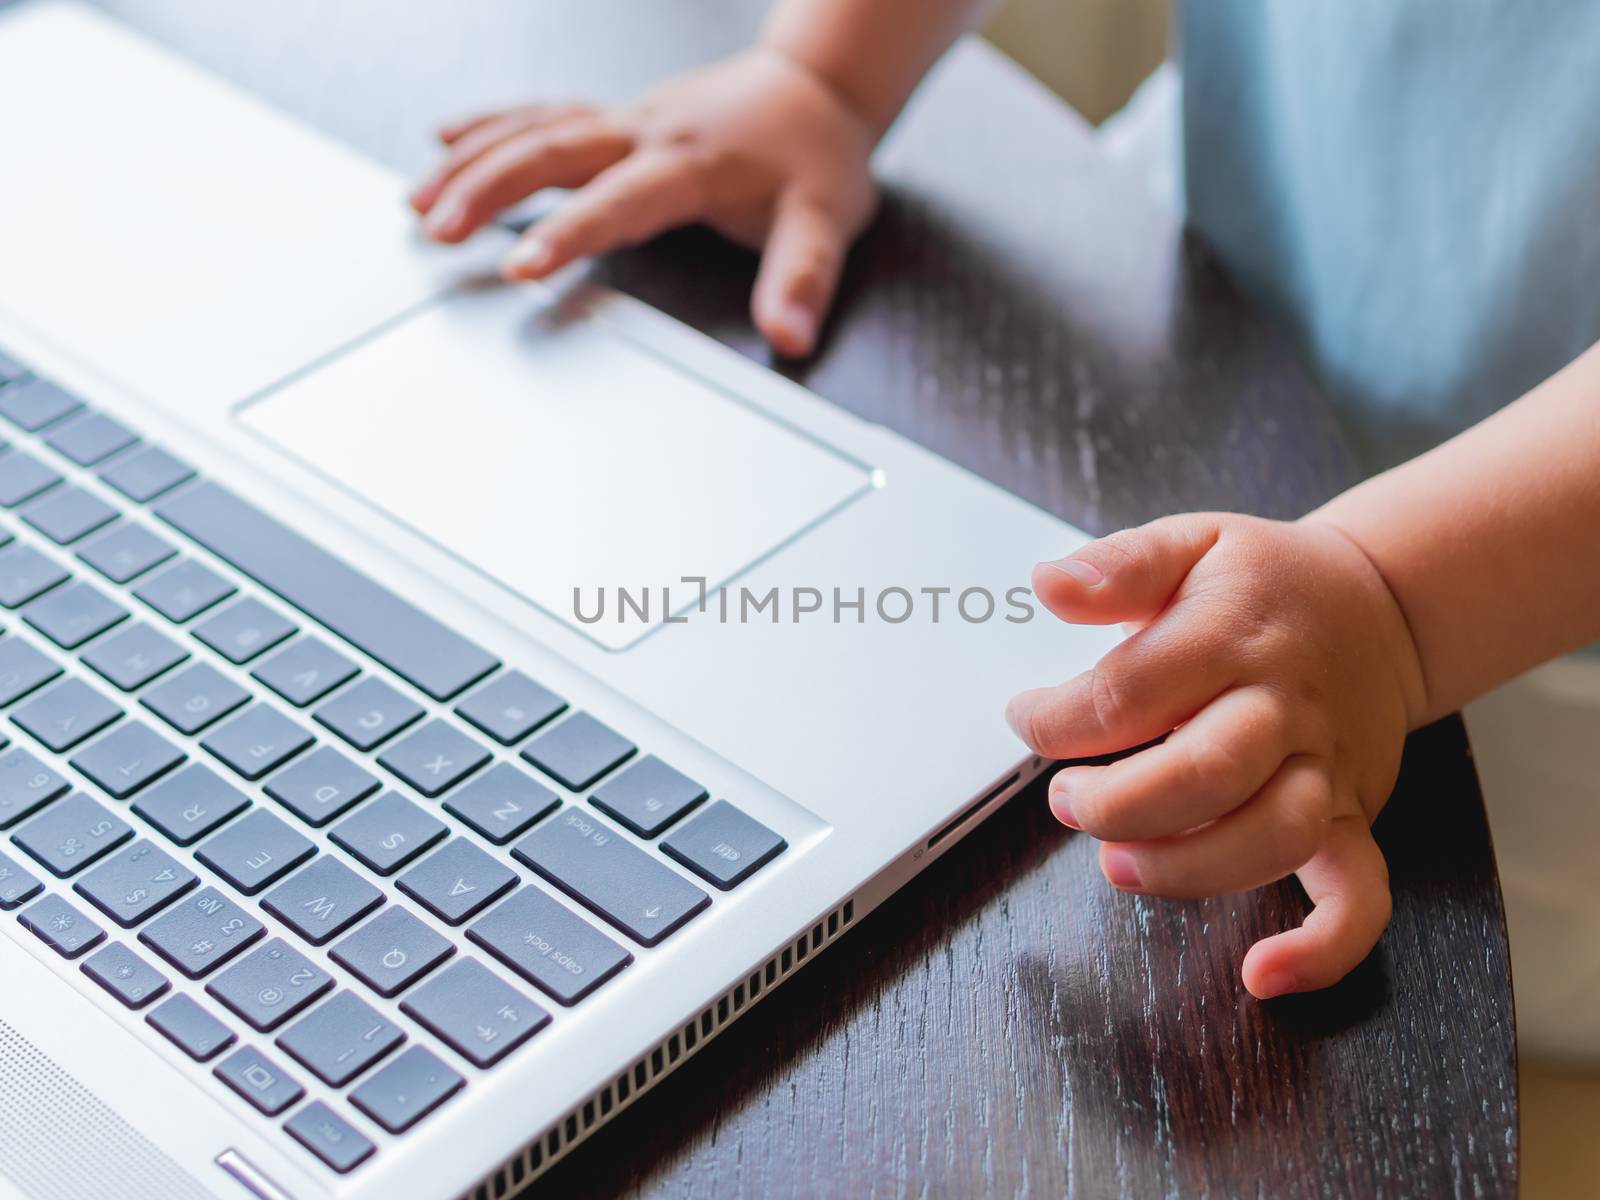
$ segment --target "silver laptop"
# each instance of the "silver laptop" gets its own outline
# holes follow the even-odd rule
[[[42,0],[0,12],[0,570],[0,1063],[0,1197],[500,1197],[520,1189],[808,962],[1041,770],[1002,723],[1008,695],[1082,670],[1115,635],[1058,624],[1024,590],[1032,563],[1070,551],[1084,535],[885,431],[858,421],[641,304],[573,277],[544,290],[499,285],[492,271],[510,236],[493,232],[454,252],[424,245],[401,201],[403,182],[84,9]]]

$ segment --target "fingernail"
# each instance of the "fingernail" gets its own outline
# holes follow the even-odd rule
[[[1298,991],[1297,980],[1292,973],[1280,970],[1268,974],[1261,979],[1257,995],[1258,999],[1268,999]]]
[[[1109,881],[1118,888],[1130,889],[1140,887],[1140,880],[1134,856],[1131,852],[1121,848],[1108,846],[1102,849],[1100,857],[1103,872]]]
[[[796,353],[807,353],[815,341],[817,330],[817,319],[814,313],[802,305],[791,303],[784,306],[779,315],[779,322],[789,336]]]
[[[1066,574],[1085,587],[1095,587],[1104,581],[1104,573],[1093,564],[1077,558],[1067,558],[1043,564]]]
[[[426,208],[436,198],[439,188],[438,182],[430,180],[418,186],[409,197],[409,202],[413,208],[420,211]]]
[[[1052,785],[1049,795],[1049,804],[1052,812],[1058,821],[1075,830],[1082,830],[1080,826],[1075,819],[1070,801],[1064,789]]]
[[[424,220],[424,230],[433,237],[452,236],[464,215],[462,206],[458,200],[447,199],[431,211]]]
[[[541,271],[547,266],[551,256],[551,247],[545,240],[528,235],[507,254],[503,264],[503,270],[510,274]]]

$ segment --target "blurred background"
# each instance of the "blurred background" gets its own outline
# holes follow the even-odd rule
[[[984,33],[995,44],[1097,125],[1123,105],[1141,81],[1167,56],[1172,35],[1171,0],[1008,0],[994,15]],[[1523,1200],[1563,1200],[1600,1194],[1600,1072],[1573,1064],[1532,1061],[1524,1057],[1520,1071]]]

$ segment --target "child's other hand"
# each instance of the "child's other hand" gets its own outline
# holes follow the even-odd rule
[[[872,214],[876,196],[867,165],[876,135],[845,101],[810,71],[774,50],[758,48],[668,82],[628,107],[528,106],[471,120],[440,130],[449,151],[441,168],[411,195],[428,235],[441,242],[460,242],[518,200],[545,187],[579,189],[554,213],[536,224],[507,258],[503,271],[508,279],[539,279],[575,259],[646,240],[673,227],[700,221],[763,254],[751,306],[755,323],[779,353],[796,357],[810,352],[832,297],[847,249]]]
[[[1125,623],[1136,631],[1089,671],[1057,687],[1026,691],[1009,702],[1006,719],[1037,754],[1073,759],[1117,751],[1171,733],[1163,742],[1110,765],[1068,765],[1050,782],[1050,803],[1057,818],[1102,840],[1101,870],[1122,891],[1192,898],[1255,888],[1295,872],[1315,906],[1301,928],[1261,940],[1244,958],[1243,982],[1257,998],[1330,986],[1358,964],[1375,944],[1391,914],[1386,865],[1368,829],[1393,789],[1406,733],[1425,706],[1421,661],[1404,617],[1383,578],[1354,541],[1316,517],[1289,524],[1227,514],[1174,516],[1091,543],[1061,562],[1036,567],[1032,585],[1044,604],[1064,621],[1093,624]]]

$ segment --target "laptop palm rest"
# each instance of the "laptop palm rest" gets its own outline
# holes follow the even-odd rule
[[[528,289],[491,285],[450,295],[241,407],[238,417],[249,429],[496,582],[613,650],[629,645],[660,623],[662,588],[672,588],[674,611],[696,603],[700,593],[684,578],[703,578],[713,589],[871,488],[871,469],[624,337],[584,310],[540,300]],[[617,620],[618,589],[651,599],[650,623]],[[591,623],[576,616],[593,617],[604,588],[607,616]]]

